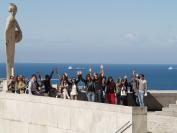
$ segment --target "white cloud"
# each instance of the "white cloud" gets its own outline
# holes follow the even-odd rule
[[[137,39],[137,35],[138,34],[134,33],[129,32],[131,33],[126,33],[125,35],[125,39],[129,40],[130,41],[136,41]]]

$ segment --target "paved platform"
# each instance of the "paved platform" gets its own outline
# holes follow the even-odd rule
[[[169,104],[169,106],[167,107],[163,107],[162,110],[163,111],[148,112],[147,117],[148,122],[147,123],[148,132],[157,133],[177,133],[177,101],[176,104]]]

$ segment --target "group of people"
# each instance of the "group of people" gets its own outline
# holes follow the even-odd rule
[[[48,95],[52,97],[67,99],[78,100],[80,95],[86,95],[86,99],[89,101],[93,102],[108,103],[113,104],[128,105],[129,102],[134,103],[130,105],[137,106],[144,106],[144,97],[147,93],[147,82],[144,77],[144,74],[138,74],[134,72],[133,72],[131,76],[131,81],[130,79],[129,81],[127,76],[120,78],[116,81],[115,82],[111,76],[107,77],[105,76],[103,64],[100,67],[100,73],[92,73],[90,70],[86,76],[87,77],[83,77],[82,71],[78,71],[75,77],[69,78],[67,73],[65,73],[61,76],[59,76],[59,82],[56,88],[52,86],[51,81],[54,71],[53,69],[50,75],[45,75],[45,77],[42,81],[41,75],[39,75],[33,74],[28,82],[26,82],[24,76],[20,75],[16,77],[16,79],[15,80],[13,76],[11,76],[8,84],[8,91],[10,91],[16,93],[23,93],[41,96]],[[84,85],[82,92],[79,88],[79,83],[83,81]]]

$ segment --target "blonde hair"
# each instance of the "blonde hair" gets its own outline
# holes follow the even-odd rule
[[[17,11],[17,7],[14,3],[10,3],[8,11],[11,12],[15,11],[13,10]]]

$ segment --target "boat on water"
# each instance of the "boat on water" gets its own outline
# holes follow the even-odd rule
[[[177,68],[174,68],[170,66],[168,69],[169,70],[177,69]]]
[[[170,66],[168,69],[168,70],[172,70],[174,68]]]
[[[68,66],[68,70],[86,70],[86,68],[80,67],[73,68],[72,66]]]

